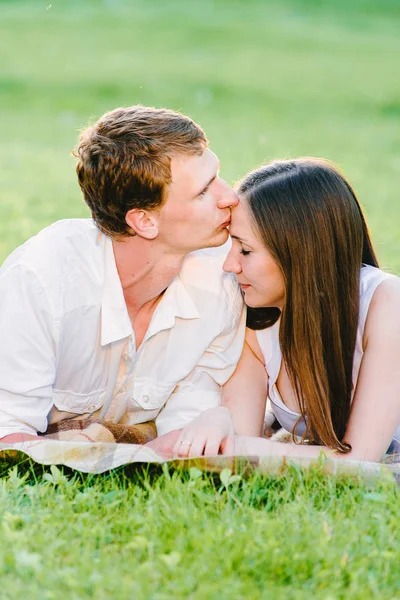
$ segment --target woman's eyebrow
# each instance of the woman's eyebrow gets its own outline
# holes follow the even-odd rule
[[[247,242],[244,238],[242,238],[236,235],[234,235],[231,233],[230,232],[230,237],[233,239],[235,239],[239,241],[240,242],[248,243]]]

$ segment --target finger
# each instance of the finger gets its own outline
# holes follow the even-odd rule
[[[189,456],[189,454],[193,441],[192,437],[188,437],[186,436],[181,442],[178,448],[177,449],[177,456],[181,458],[185,458]]]
[[[180,430],[175,430],[168,433],[158,437],[151,441],[144,444],[152,448],[156,451],[163,452],[163,453],[172,454],[172,450],[175,443],[180,434]]]
[[[178,457],[181,458],[187,458],[189,455],[191,444],[185,440],[180,446],[178,449],[177,454]]]
[[[172,451],[173,451],[174,454],[178,454],[179,449],[183,441],[187,439],[191,440],[192,435],[191,437],[190,431],[188,427],[186,427],[182,429],[181,428],[179,436],[177,438]]]
[[[169,437],[169,441],[172,447],[176,441],[180,436],[182,432],[182,429],[172,430],[169,434],[167,434]]]
[[[210,437],[207,442],[205,447],[204,454],[206,456],[217,456],[219,453],[220,446],[221,446],[223,442],[220,437]]]
[[[168,433],[163,435],[158,438],[163,445],[164,448],[168,449],[168,451],[172,451],[173,446],[175,445],[176,441],[180,436],[181,434],[181,430],[179,429],[180,430],[175,430],[171,431]]]
[[[235,454],[235,436],[233,435],[228,435],[223,441],[220,448],[223,455],[231,455],[231,456]]]
[[[181,441],[181,437],[180,435],[174,446],[172,450],[172,454],[175,455],[179,454],[178,453],[178,450],[180,446]]]
[[[192,444],[189,450],[189,454],[188,455],[190,458],[199,457],[203,455],[204,450],[207,439],[205,436],[196,436],[192,442]]]
[[[174,446],[173,450],[173,454],[179,456],[186,456],[189,450],[193,437],[188,430],[182,430]],[[184,453],[186,448],[186,454]]]

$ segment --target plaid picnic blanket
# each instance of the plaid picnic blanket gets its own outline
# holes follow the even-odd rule
[[[142,445],[153,440],[157,437],[157,430],[154,422],[152,421],[129,426],[120,424],[105,420],[84,419],[80,420],[74,419],[67,419],[49,425],[46,431],[41,437],[60,441],[117,443],[134,444]]]
[[[27,455],[37,463],[45,465],[64,465],[76,470],[88,473],[102,473],[130,463],[147,463],[160,464],[168,462],[186,467],[195,465],[199,468],[210,471],[219,471],[228,467],[233,471],[241,471],[256,468],[264,472],[278,473],[286,463],[290,462],[305,467],[315,464],[316,460],[302,457],[278,457],[256,456],[242,457],[230,456],[204,457],[193,459],[173,459],[160,455],[145,444],[158,436],[154,421],[128,426],[107,421],[88,419],[69,419],[50,424],[45,434],[41,434],[38,439],[10,444],[0,442],[0,459],[6,460],[10,456],[14,460]],[[394,453],[386,457],[385,464],[343,460],[325,460],[324,469],[329,473],[346,473],[362,475],[368,478],[375,478],[384,470],[389,470],[400,482],[400,453]],[[275,433],[271,430],[272,438],[283,443],[291,441],[291,435],[282,431]]]
[[[0,443],[0,459],[7,460],[11,453],[13,460],[29,456],[33,461],[45,465],[64,465],[73,469],[87,473],[102,473],[121,466],[133,463],[151,463],[155,464],[170,463],[188,468],[194,466],[209,471],[220,471],[226,467],[239,473],[250,468],[273,474],[281,471],[283,466],[288,463],[294,463],[307,468],[318,460],[301,457],[275,457],[259,456],[243,457],[221,456],[208,458],[172,460],[161,456],[149,447],[138,444],[103,441],[94,441],[90,443],[81,439],[69,440],[55,439],[49,436],[43,436],[37,439],[13,444]],[[333,474],[353,474],[371,480],[380,476],[383,471],[390,472],[400,483],[400,454],[394,454],[387,458],[387,464],[342,460],[327,459],[323,466],[325,472]]]

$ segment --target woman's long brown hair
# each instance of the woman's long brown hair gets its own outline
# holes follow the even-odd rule
[[[289,377],[297,397],[302,416],[306,418],[306,431],[302,437],[344,453],[351,449],[343,440],[350,412],[352,385],[352,370],[359,315],[359,298],[360,270],[363,264],[379,266],[361,208],[352,188],[340,173],[327,160],[311,158],[300,159],[275,161],[247,175],[238,188],[239,194],[249,206],[257,234],[281,268],[285,284],[285,301],[280,324],[280,346]],[[276,322],[281,312],[274,307],[248,309],[248,326],[253,329],[264,329]]]

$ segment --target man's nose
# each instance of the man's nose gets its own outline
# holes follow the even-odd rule
[[[220,180],[221,187],[220,192],[218,196],[217,205],[220,209],[237,206],[238,202],[238,197],[236,193],[224,180]]]
[[[223,264],[222,269],[226,272],[230,273],[239,274],[241,271],[241,267],[239,262],[235,257],[232,251],[232,249],[228,254]]]

